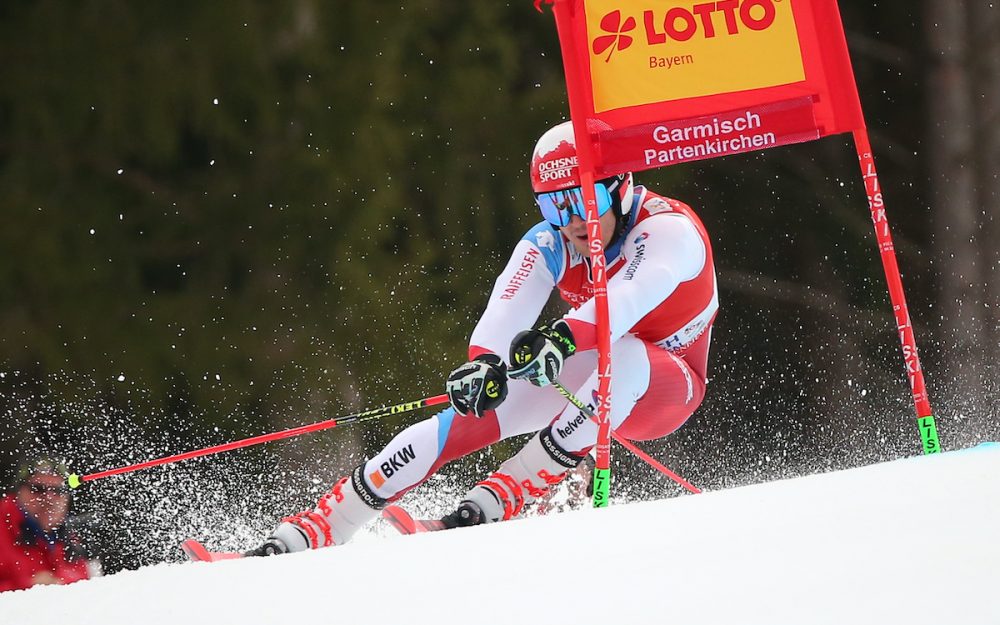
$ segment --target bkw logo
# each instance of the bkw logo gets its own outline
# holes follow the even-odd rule
[[[412,443],[403,448],[391,456],[388,461],[381,463],[380,468],[386,479],[390,477],[403,468],[412,460],[416,458]]]

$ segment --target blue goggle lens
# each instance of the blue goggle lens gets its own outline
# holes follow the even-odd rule
[[[548,222],[558,227],[563,227],[569,225],[572,215],[576,215],[586,221],[586,210],[582,191],[580,187],[573,188],[545,193],[536,194],[535,198],[543,216]],[[612,200],[610,192],[604,184],[595,184],[595,191],[598,216],[602,216],[612,207]]]

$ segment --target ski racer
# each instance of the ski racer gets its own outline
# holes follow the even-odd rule
[[[531,182],[543,219],[522,237],[495,283],[486,309],[470,337],[469,361],[452,371],[445,386],[452,406],[401,431],[382,451],[339,480],[314,508],[285,518],[265,542],[245,555],[268,555],[343,544],[385,507],[422,482],[447,463],[512,436],[536,432],[529,442],[492,474],[474,486],[453,512],[441,519],[447,528],[508,520],[555,485],[596,445],[597,426],[550,385],[556,379],[583,401],[593,401],[597,392],[597,333],[584,207],[572,125],[567,121],[547,131],[538,141],[531,160]],[[717,287],[710,242],[703,224],[688,205],[634,185],[631,172],[598,181],[595,186],[607,266],[612,348],[611,425],[616,434],[633,441],[658,439],[673,432],[689,418],[704,398],[711,331],[718,307]],[[554,289],[571,308],[564,316],[533,328]]]

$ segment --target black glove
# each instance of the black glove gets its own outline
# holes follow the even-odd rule
[[[534,329],[523,331],[515,336],[510,346],[510,357],[511,369],[508,375],[514,379],[525,379],[539,387],[549,385],[558,378],[565,359],[575,353],[576,347],[569,325],[561,319],[548,326],[544,326]]]
[[[493,354],[483,354],[454,370],[448,377],[446,385],[447,393],[452,406],[459,414],[466,415],[471,413],[478,417],[482,417],[486,411],[495,409],[503,402],[507,394],[507,383],[506,366],[499,357]]]

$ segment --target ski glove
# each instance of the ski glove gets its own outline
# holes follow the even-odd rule
[[[507,383],[506,366],[499,357],[493,354],[483,354],[454,370],[448,377],[446,385],[447,393],[452,406],[459,414],[466,415],[471,413],[480,418],[489,410],[497,408],[507,396]]]
[[[550,325],[544,325],[539,328],[523,331],[515,336],[510,346],[510,357],[511,369],[508,375],[513,379],[525,379],[539,387],[547,386],[558,379],[565,359],[575,353],[576,347],[569,325],[560,319]]]

